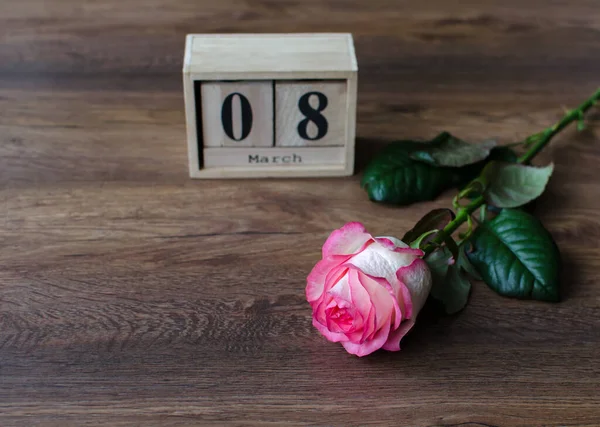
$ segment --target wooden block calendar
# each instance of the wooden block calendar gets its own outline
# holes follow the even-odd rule
[[[216,178],[346,176],[353,174],[357,89],[357,64],[351,34],[192,34],[187,36],[183,72],[190,177],[195,178]]]

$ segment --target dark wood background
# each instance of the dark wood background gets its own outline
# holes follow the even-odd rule
[[[471,141],[492,136],[509,143],[552,124],[567,107],[576,105],[593,92],[600,83],[600,12],[598,0],[444,0],[430,1],[352,0],[126,0],[2,0],[0,8],[0,425],[218,425],[600,426],[600,180],[600,111],[592,113],[588,132],[565,131],[545,156],[556,162],[556,172],[536,211],[555,237],[564,255],[564,301],[558,305],[502,299],[478,282],[467,309],[452,318],[425,313],[399,353],[378,353],[360,360],[320,337],[311,325],[311,312],[304,298],[305,277],[319,257],[321,245],[330,231],[353,219],[364,222],[374,234],[401,234],[430,208],[449,206],[452,192],[433,202],[397,209],[370,203],[359,186],[360,169],[374,148],[393,138],[428,138],[445,129]],[[350,179],[195,181],[188,180],[181,75],[184,35],[190,32],[313,32],[353,32],[359,61],[358,174]]]

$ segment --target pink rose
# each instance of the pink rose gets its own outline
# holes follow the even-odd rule
[[[391,351],[400,351],[400,340],[413,326],[418,313],[424,305],[431,288],[431,276],[426,263],[422,260],[423,252],[418,249],[412,249],[398,239],[391,237],[372,237],[361,223],[353,222],[333,231],[322,248],[322,260],[317,263],[307,279],[306,295],[313,311],[313,324],[329,341],[341,343],[348,352],[360,356],[365,356],[381,348]]]

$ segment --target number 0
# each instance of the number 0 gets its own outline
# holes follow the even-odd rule
[[[250,103],[246,97],[239,93],[235,92],[227,96],[223,102],[221,114],[223,129],[226,135],[234,141],[241,141],[248,137],[252,129],[253,115]],[[241,134],[239,138],[236,138],[233,131],[233,100],[235,96],[238,96],[241,104]]]

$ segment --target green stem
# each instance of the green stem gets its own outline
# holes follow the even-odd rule
[[[455,231],[467,220],[470,215],[474,212],[483,204],[484,200],[483,196],[479,196],[471,201],[468,205],[463,207],[459,210],[457,215],[455,219],[448,224],[442,231],[447,235],[451,235]]]
[[[600,100],[600,87],[593,95],[578,107],[565,115],[558,123],[536,135],[540,135],[539,139],[518,159],[518,163],[529,163],[551,140],[556,135],[571,123],[582,118],[584,114]],[[458,210],[456,218],[449,223],[438,235],[433,241],[423,249],[426,255],[434,251],[437,246],[443,243],[446,237],[451,235],[478,209],[485,204],[485,200],[483,196],[479,196],[466,205]]]
[[[430,253],[445,240],[445,237],[452,235],[468,218],[471,215],[485,203],[485,200],[483,196],[479,196],[474,199],[466,206],[459,209],[457,215],[444,229],[440,231],[437,237],[423,249],[426,255]]]
[[[522,156],[518,160],[519,163],[527,163],[537,155],[553,137],[574,121],[578,120],[592,107],[600,100],[600,87],[594,94],[577,108],[568,113],[557,123],[553,126],[543,131],[541,138]]]

